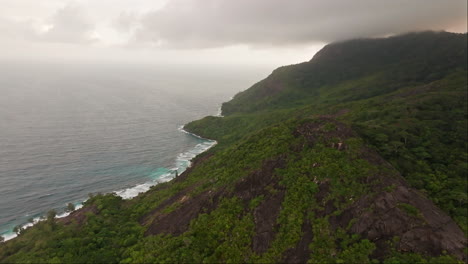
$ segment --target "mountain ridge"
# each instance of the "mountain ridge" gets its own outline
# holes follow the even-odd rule
[[[466,34],[423,32],[381,39],[355,40],[328,45],[308,62],[279,68],[266,78],[222,105],[223,117],[208,117],[186,124],[185,130],[219,142],[215,147],[196,157],[192,167],[170,182],[159,185],[131,200],[125,201],[111,194],[91,196],[82,209],[61,220],[50,219],[22,232],[19,237],[0,245],[0,262],[118,262],[122,263],[177,262],[386,263],[466,263],[467,201],[466,193],[467,143],[467,91]]]
[[[379,85],[387,87],[374,91],[368,97],[392,91],[409,82],[424,82],[435,81],[455,67],[460,67],[466,71],[466,34],[459,34],[444,32],[421,32],[386,38],[376,39],[363,39],[344,41],[327,45],[314,56],[310,61],[302,63],[278,68],[272,74],[249,89],[239,93],[229,102],[223,104],[222,111],[225,116],[237,111],[246,112],[245,108],[257,111],[261,110],[258,100],[262,101],[261,95],[267,94],[266,89],[275,92],[287,91],[285,100],[291,98],[291,94],[298,93],[298,97],[316,96],[315,90],[325,85],[332,85],[348,79],[354,79],[371,74],[380,74]],[[234,105],[244,98],[243,105]],[[274,103],[281,106],[280,97]],[[405,45],[399,44],[401,40],[405,40]],[[401,72],[402,65],[407,71]],[[347,52],[342,51],[345,46]],[[257,91],[261,97],[256,95]],[[365,95],[364,91],[359,91]]]

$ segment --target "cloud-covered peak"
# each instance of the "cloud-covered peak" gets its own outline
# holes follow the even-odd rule
[[[135,34],[137,41],[160,43],[170,47],[198,47],[202,48],[219,47],[242,44],[253,46],[277,46],[305,44],[317,42],[328,42],[352,38],[380,36],[420,30],[441,30],[456,24],[466,22],[466,0],[452,0],[448,1],[432,0],[394,0],[390,1],[362,0],[345,1],[339,0],[294,0],[290,1],[278,0],[172,0],[163,8],[145,15],[141,20],[141,25]]]
[[[467,0],[254,0],[39,0],[1,0],[0,17],[0,58],[66,58],[114,60],[118,58],[124,61],[173,61],[177,59],[189,63],[207,60],[230,63],[234,61],[256,63],[267,61],[279,65],[308,59],[325,44],[334,41],[364,37],[375,37],[422,30],[453,30],[466,32]]]

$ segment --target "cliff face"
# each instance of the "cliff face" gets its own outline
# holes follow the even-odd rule
[[[458,34],[425,32],[384,39],[358,40],[328,45],[309,62],[277,69],[267,78],[223,105],[224,117],[209,117],[187,124],[186,129],[199,135],[218,140],[217,146],[196,158],[192,167],[171,182],[158,185],[132,200],[124,201],[114,195],[97,195],[88,200],[84,208],[57,222],[45,221],[25,231],[19,237],[0,246],[0,262],[111,262],[134,263],[185,262],[195,263],[208,262],[365,263],[379,262],[388,263],[449,263],[466,262],[466,207],[467,95],[466,34]]]

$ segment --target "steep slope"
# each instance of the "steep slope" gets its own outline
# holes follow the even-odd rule
[[[50,219],[22,232],[18,238],[0,245],[0,262],[68,263],[101,262],[137,263],[176,262],[198,263],[202,262],[373,263],[451,263],[466,262],[466,241],[467,97],[466,34],[458,34],[425,32],[383,39],[359,40],[328,45],[308,63],[279,68],[267,78],[223,105],[224,117],[209,117],[187,124],[186,129],[203,136],[218,140],[217,146],[196,158],[192,167],[173,181],[159,185],[132,200],[124,201],[113,195],[97,195],[90,198],[84,208],[59,221]]]
[[[466,182],[468,137],[467,120],[467,34],[423,32],[383,39],[357,40],[329,45],[317,54],[311,62],[285,67],[272,73],[269,77],[244,92],[240,93],[231,101],[223,105],[226,117],[222,119],[211,117],[190,124],[186,127],[196,133],[228,143],[255,130],[295,116],[299,118],[314,114],[328,114],[343,111],[347,113],[339,118],[350,125],[370,144],[377,148],[380,154],[401,172],[412,186],[427,194],[436,204],[454,217],[466,233],[468,199]],[[288,89],[278,93],[267,84],[278,80],[287,85]],[[324,75],[324,85],[314,85],[311,80],[320,79]],[[349,78],[340,79],[336,77],[353,71]],[[305,80],[300,85],[290,80]],[[233,109],[242,109],[238,112],[232,112]],[[417,65],[426,65],[423,69]]]
[[[224,150],[225,157],[240,162],[237,157],[251,158],[250,149],[262,149],[263,163],[250,170],[242,176],[226,180],[233,176],[226,174],[224,179],[218,173],[216,180],[198,191],[183,191],[171,202],[144,217],[148,226],[147,235],[153,235],[140,245],[140,251],[145,245],[166,244],[149,256],[141,256],[139,250],[133,251],[129,260],[140,262],[157,262],[165,260],[184,262],[252,261],[257,262],[324,262],[365,263],[373,259],[384,260],[400,251],[417,253],[428,256],[440,256],[445,252],[464,260],[465,236],[457,224],[420,193],[409,187],[396,170],[374,151],[365,146],[352,129],[334,119],[319,116],[311,119],[291,122],[263,130],[238,146]],[[281,152],[269,151],[267,142],[274,144]],[[175,205],[177,209],[164,214],[164,209]],[[206,167],[220,160],[214,159],[206,161]],[[222,167],[228,171],[233,164],[228,163]],[[271,142],[268,138],[282,138],[278,142]],[[200,246],[205,250],[199,257],[200,251]]]
[[[320,103],[329,101],[340,102],[367,98],[378,95],[384,94],[409,85],[428,83],[442,78],[457,68],[467,70],[467,63],[466,34],[456,34],[444,32],[423,32],[382,39],[361,39],[327,45],[308,62],[279,68],[266,78],[249,89],[236,95],[231,101],[223,104],[223,114],[227,115],[272,109],[285,108],[306,103]],[[366,80],[358,85],[339,90],[334,87],[341,82],[361,79]]]

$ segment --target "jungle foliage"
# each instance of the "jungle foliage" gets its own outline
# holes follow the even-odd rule
[[[330,225],[329,218],[340,215],[354,200],[373,191],[365,179],[377,174],[402,175],[410,185],[419,190],[448,214],[467,232],[468,203],[466,174],[468,170],[467,137],[467,34],[423,32],[384,39],[365,39],[331,44],[318,53],[310,62],[279,68],[268,77],[223,105],[223,117],[209,117],[189,123],[184,129],[219,142],[215,147],[197,157],[198,162],[183,179],[161,184],[131,200],[124,200],[112,194],[91,196],[82,210],[84,220],[67,223],[51,219],[19,232],[19,237],[0,245],[0,263],[191,263],[250,262],[261,263],[282,262],[284,257],[300,240],[307,225],[314,236],[308,245],[312,253],[308,257],[309,263],[459,263],[449,255],[433,256],[391,250],[383,259],[373,255],[376,244],[349,231],[350,226],[337,228]],[[247,201],[235,195],[235,184],[264,167],[265,161],[281,159],[284,164],[273,171],[278,183],[265,188],[269,195],[285,192],[275,224],[275,235],[264,252],[253,251],[252,240],[255,235],[255,213],[267,197],[262,194]],[[224,193],[213,211],[199,213],[189,224],[187,230],[179,235],[170,234],[146,235],[154,209],[182,191],[186,197],[195,199],[205,193]],[[304,136],[295,135],[297,127],[305,123],[315,123],[320,118],[337,120],[352,127],[357,134],[342,138],[319,137],[312,146]],[[391,169],[371,163],[360,156],[363,148],[373,148],[392,165]],[[329,182],[330,193],[324,198],[319,200],[319,182]],[[400,208],[410,215],[419,216],[419,211],[409,204],[399,204]],[[335,123],[320,123],[325,132],[334,129]],[[339,142],[347,145],[345,152],[329,146]],[[163,210],[167,214],[182,205],[175,203]],[[327,201],[334,205],[331,213],[323,214]]]

